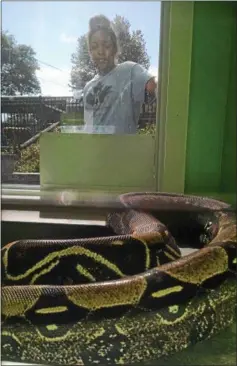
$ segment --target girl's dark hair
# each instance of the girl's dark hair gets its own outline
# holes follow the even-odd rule
[[[99,30],[102,30],[106,32],[110,35],[113,45],[115,54],[119,53],[118,52],[118,42],[116,34],[113,28],[111,23],[108,18],[103,15],[99,15],[92,17],[89,21],[88,43],[89,46],[90,44],[91,38],[94,33]]]

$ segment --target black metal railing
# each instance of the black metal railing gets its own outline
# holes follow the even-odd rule
[[[72,99],[63,97],[58,98],[40,97],[1,97],[1,129],[2,149],[6,149],[10,150],[15,149],[20,145],[32,137],[52,124],[59,121],[62,113],[66,111],[66,107],[67,99]]]

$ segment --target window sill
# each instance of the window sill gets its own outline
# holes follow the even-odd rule
[[[42,217],[41,212],[39,211],[23,210],[19,210],[3,209],[2,212],[2,216],[1,220],[4,222],[8,222],[41,223],[57,224],[80,225],[92,225],[105,226],[105,220],[97,220],[95,217],[90,219],[81,219],[73,218],[68,215],[66,219],[64,214],[64,218],[56,217]]]
[[[101,194],[93,192],[74,192],[58,190],[50,192],[41,192],[39,186],[34,186],[30,187],[24,186],[17,186],[5,185],[2,189],[1,206],[2,204],[2,221],[32,222],[53,223],[61,223],[86,225],[90,224],[97,225],[105,225],[106,216],[112,209],[125,209],[117,200],[117,195]]]

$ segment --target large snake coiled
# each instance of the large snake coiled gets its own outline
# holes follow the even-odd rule
[[[233,322],[235,317],[236,295],[236,266],[237,252],[236,217],[227,204],[213,199],[175,194],[143,193],[121,195],[120,199],[126,209],[122,212],[111,212],[107,219],[107,225],[113,229],[114,235],[94,238],[66,240],[21,240],[6,245],[2,250],[2,360],[19,361],[61,365],[127,364],[150,361],[182,350],[190,345],[210,337]],[[189,231],[189,247],[195,246],[197,251],[182,258],[178,240]]]

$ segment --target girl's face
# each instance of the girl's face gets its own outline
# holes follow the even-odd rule
[[[104,74],[108,72],[114,67],[115,63],[115,52],[113,43],[110,36],[107,32],[102,30],[98,30],[91,36],[90,43],[90,52],[91,58],[92,60],[99,72]]]

